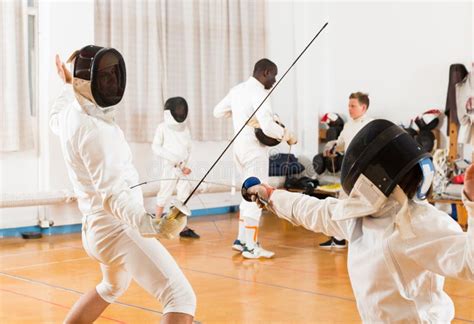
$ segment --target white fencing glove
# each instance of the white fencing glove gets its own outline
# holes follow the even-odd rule
[[[155,218],[155,216],[147,213],[144,217],[145,219],[139,229],[140,234],[144,237],[151,238],[159,238],[172,239],[178,236],[180,232],[184,229],[187,223],[187,216],[181,216],[173,218],[169,217],[169,214],[164,216],[160,218]]]
[[[323,156],[328,157],[332,157],[336,156],[336,154],[337,140],[334,140],[327,142],[324,148],[323,152]]]
[[[284,131],[284,135],[282,140],[287,142],[288,145],[294,145],[298,143],[296,135],[287,128],[285,126]]]
[[[139,230],[142,236],[149,237],[172,239],[178,236],[181,231],[187,226],[187,219],[191,214],[189,209],[179,201],[176,200],[172,202],[173,206],[168,214],[160,218],[156,218],[152,215],[148,213],[144,216],[143,220],[140,225]]]
[[[173,207],[171,208],[169,213],[161,218],[158,222],[155,227],[160,238],[172,239],[178,236],[181,231],[186,227],[187,223],[187,219],[191,214],[191,213],[188,207],[178,200],[174,199],[172,203]]]
[[[172,217],[171,212],[166,215],[160,218],[154,225],[158,238],[172,239],[178,236],[181,231],[186,227],[187,223],[187,216],[183,214],[178,215],[174,217]]]

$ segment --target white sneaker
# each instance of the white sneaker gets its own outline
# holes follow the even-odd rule
[[[267,258],[271,258],[273,257],[275,253],[264,249],[258,245],[257,245],[253,248],[255,249],[250,250],[246,247],[242,253],[242,257],[249,259]]]
[[[237,239],[233,242],[232,249],[240,252],[243,252],[245,248],[245,243],[241,242],[241,241]]]

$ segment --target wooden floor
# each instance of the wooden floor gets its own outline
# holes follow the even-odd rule
[[[236,235],[237,223],[236,213],[218,216],[198,217],[191,221],[191,226],[203,237],[199,240],[176,240],[164,242],[182,268],[197,294],[198,302],[196,321],[205,323],[297,323],[360,322],[346,268],[346,251],[325,251],[317,248],[317,244],[326,238],[322,235],[311,233],[299,228],[295,228],[271,215],[265,215],[260,237],[265,247],[276,252],[276,257],[270,261],[246,260],[229,248]],[[82,249],[80,234],[50,236],[39,240],[6,239],[0,240],[0,323],[60,323],[79,295],[92,288],[99,282],[101,277],[98,264],[89,258]],[[162,314],[160,304],[133,282],[129,289],[117,304],[111,305],[97,323],[142,323],[159,321]],[[456,309],[456,323],[474,322],[474,283],[448,279],[445,288],[454,301]]]

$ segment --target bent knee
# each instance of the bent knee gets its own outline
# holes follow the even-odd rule
[[[175,312],[188,314],[194,316],[196,308],[197,302],[196,296],[191,286],[185,277],[183,279],[174,281],[170,281],[166,288],[162,291],[159,297],[160,302],[163,304],[164,309],[164,313]]]
[[[116,299],[117,299],[124,294],[128,287],[130,282],[129,281],[115,284],[108,283],[108,282],[103,281],[95,287],[97,292],[102,298],[103,299],[109,303],[114,303]]]

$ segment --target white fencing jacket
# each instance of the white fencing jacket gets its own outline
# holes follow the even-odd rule
[[[252,76],[246,81],[241,83],[232,88],[229,92],[215,107],[213,113],[215,118],[232,117],[234,130],[235,134],[241,128],[250,116],[257,108],[268,94],[268,92],[260,82]],[[274,115],[268,99],[261,107],[255,115],[264,134],[270,137],[282,140],[284,134],[284,128],[277,124],[274,119]],[[243,143],[252,143],[257,142],[254,132],[254,128],[247,125],[236,139],[236,144]]]
[[[69,177],[78,198],[79,209],[85,216],[104,212],[109,213],[143,233],[155,233],[151,221],[144,208],[142,192],[138,187],[130,191],[129,186],[138,183],[138,173],[132,163],[132,153],[121,129],[113,120],[113,112],[104,113],[92,103],[84,101],[82,107],[75,98],[72,86],[66,83],[61,94],[54,103],[50,113],[49,125],[51,129],[59,138]]]
[[[337,140],[337,144],[336,149],[339,152],[344,152],[348,147],[350,143],[357,133],[368,123],[373,120],[365,114],[360,117],[356,119],[351,119],[346,123],[345,123],[342,131],[339,136]]]
[[[181,166],[185,166],[189,158],[191,150],[191,135],[188,127],[184,124],[182,128],[174,125],[169,125],[165,122],[161,122],[157,127],[152,145],[152,149],[155,154],[165,160],[169,164],[175,166],[182,164]]]
[[[474,281],[474,202],[464,200],[469,216],[467,233],[462,231],[460,227],[451,217],[425,202],[409,201],[410,225],[414,236],[410,238],[404,237],[393,220],[401,205],[391,198],[378,218],[369,216],[334,222],[333,217],[344,209],[337,207],[343,201],[332,198],[322,200],[301,194],[275,190],[270,199],[270,209],[282,218],[313,231],[343,238],[349,241],[348,260],[348,271],[360,315],[364,323],[388,323],[396,322],[417,323],[449,323],[454,317],[454,306],[452,301],[443,290],[445,276]]]

